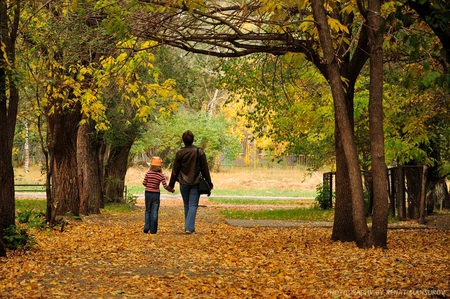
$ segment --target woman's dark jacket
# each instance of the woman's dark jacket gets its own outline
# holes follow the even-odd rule
[[[202,174],[202,175],[210,185],[212,188],[213,186],[205,154],[203,150],[193,145],[181,148],[176,154],[175,160],[173,166],[169,186],[173,188],[176,181],[184,185],[196,185],[200,182],[200,169]],[[200,161],[200,167],[199,170],[198,158]]]

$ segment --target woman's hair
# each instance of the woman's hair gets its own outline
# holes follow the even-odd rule
[[[194,134],[189,130],[188,130],[184,132],[182,136],[183,144],[184,142],[185,146],[189,146],[193,144],[194,140]]]
[[[151,170],[155,172],[162,172],[162,170],[161,166],[157,166],[152,165],[150,166],[150,170]]]

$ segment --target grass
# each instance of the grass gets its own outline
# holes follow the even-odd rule
[[[282,220],[307,221],[316,222],[320,221],[329,222],[333,222],[334,218],[334,209],[322,210],[313,207],[311,208],[280,209],[261,210],[253,211],[226,209],[220,211],[220,213],[228,219],[251,220]],[[388,223],[397,223],[400,221],[398,219],[389,215]],[[371,223],[373,218],[369,217],[367,219],[367,223]]]
[[[292,200],[288,199],[284,200],[264,199],[250,199],[230,198],[208,198],[209,202],[219,204],[252,205],[267,205],[294,206],[299,205],[297,206],[311,205],[312,201],[308,200]]]
[[[286,209],[264,210],[253,211],[237,210],[226,209],[219,212],[223,215],[228,219],[234,219],[257,220],[287,220],[310,221],[325,221],[329,222],[333,221],[334,214],[334,210],[321,210],[313,208],[298,208],[294,209]]]
[[[316,195],[316,191],[310,190],[283,190],[269,189],[247,190],[226,190],[214,189],[212,192],[213,195],[218,196],[260,196],[283,197],[303,197],[314,198]],[[127,185],[127,193],[132,194],[144,194],[144,187],[136,185]],[[161,193],[168,193],[161,186]],[[180,193],[175,186],[175,195]]]
[[[46,209],[46,201],[41,199],[37,200],[29,199],[19,199],[21,200],[16,200],[15,203],[16,211],[29,211],[31,210],[39,212],[44,212]]]
[[[226,195],[231,196],[260,196],[283,197],[305,197],[312,198],[316,196],[316,190],[285,190],[269,189],[247,190],[238,190],[240,189],[232,190],[228,190],[214,189],[212,192],[213,195],[220,196]],[[127,184],[127,193],[132,194],[142,194],[144,191],[144,187],[140,185]],[[161,187],[161,193],[169,193]],[[176,190],[174,194],[179,194],[179,191],[176,186]]]

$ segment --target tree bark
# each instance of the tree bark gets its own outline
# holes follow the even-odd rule
[[[3,241],[3,231],[4,230],[0,229],[0,257],[7,257],[6,248],[6,247]]]
[[[370,58],[370,74],[369,117],[369,124],[373,190],[373,205],[372,234],[374,246],[383,248],[387,247],[387,233],[389,206],[387,170],[385,160],[383,118],[383,53],[382,48],[383,36],[380,31],[381,21],[381,4],[379,0],[368,0],[367,21],[369,32]]]
[[[366,248],[372,246],[371,235],[366,222],[364,210],[363,188],[356,148],[353,135],[353,130],[352,125],[348,116],[348,107],[339,69],[339,64],[336,58],[324,8],[321,0],[310,0],[314,18],[319,34],[321,46],[324,54],[324,62],[328,71],[329,76],[329,80],[334,102],[335,114],[336,122],[338,126],[339,134],[348,168],[349,180],[351,192],[352,211],[353,223],[355,231],[355,240],[359,248]]]
[[[47,113],[48,133],[47,135],[49,147],[50,166],[52,195],[53,199],[52,206],[52,214],[57,215],[64,215],[68,213],[78,216],[80,208],[80,201],[78,187],[78,180],[76,155],[77,133],[79,123],[81,119],[81,107],[80,103],[74,103],[68,107],[52,113]],[[52,106],[55,110],[63,104],[55,104],[46,108],[50,109]]]
[[[77,146],[77,159],[80,199],[80,214],[87,215],[91,213],[98,214],[102,205],[103,199],[102,172],[99,163],[99,145],[95,137],[95,130],[94,125],[87,123],[81,125],[78,131]]]
[[[111,202],[123,202],[123,196],[125,183],[125,179],[126,173],[128,166],[128,158],[130,150],[132,145],[124,145],[122,146],[112,147],[109,152],[108,161],[105,168],[105,179],[104,183],[105,195],[106,199]]]
[[[355,236],[352,212],[351,191],[348,180],[349,176],[347,164],[340,136],[339,135],[337,122],[336,125],[335,135],[336,145],[336,186],[341,186],[336,188],[336,196],[334,220],[331,239],[334,241],[350,242],[355,241]],[[343,187],[347,185],[347,188]]]
[[[0,48],[0,187],[0,230],[15,224],[15,209],[14,172],[12,164],[12,154],[14,134],[17,117],[19,98],[19,93],[16,84],[16,80],[7,68],[8,65],[15,67],[15,47],[20,15],[20,2],[12,4],[9,10],[13,10],[14,16],[11,21],[8,15],[8,1],[0,0],[0,38],[2,45]],[[3,242],[0,242],[0,253],[3,253],[4,246]]]

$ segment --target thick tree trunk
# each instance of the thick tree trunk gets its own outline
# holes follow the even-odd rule
[[[76,145],[78,125],[81,119],[80,104],[76,103],[63,111],[56,111],[53,113],[47,113],[48,131],[47,135],[49,147],[50,164],[52,196],[53,200],[52,205],[52,214],[57,215],[64,215],[68,213],[79,216],[80,202],[78,187],[78,179],[76,155]],[[54,105],[55,109],[59,105]]]
[[[351,191],[348,178],[349,177],[347,164],[340,139],[338,129],[336,129],[335,137],[336,143],[336,187],[336,196],[335,210],[333,228],[331,239],[334,241],[351,242],[355,241],[355,237],[352,213]]]
[[[95,138],[95,127],[91,124],[86,123],[81,125],[78,131],[77,146],[77,157],[80,198],[80,214],[87,215],[91,213],[97,214],[100,213],[100,208],[102,207],[103,197],[102,181],[101,177],[102,173],[99,171],[102,169],[99,165],[99,145]]]
[[[0,40],[2,44],[0,48],[0,187],[0,230],[15,224],[15,205],[14,182],[14,172],[12,164],[12,153],[13,143],[19,100],[19,93],[16,84],[16,80],[11,77],[11,72],[6,69],[8,65],[15,66],[15,47],[20,15],[20,2],[12,4],[7,11],[8,1],[0,0]],[[14,11],[13,22],[9,22],[8,11]],[[4,244],[0,241],[0,254],[3,254]]]
[[[385,160],[384,140],[383,117],[383,53],[382,49],[383,35],[379,31],[381,23],[381,4],[379,0],[369,0],[367,19],[369,30],[370,60],[370,88],[369,111],[369,122],[371,154],[373,191],[373,206],[372,229],[372,235],[374,246],[383,248],[387,247],[387,233],[389,208],[388,193],[388,183],[387,170]]]
[[[7,257],[6,248],[6,247],[3,241],[3,231],[4,230],[0,229],[0,257]]]
[[[125,177],[128,165],[128,158],[131,147],[131,145],[124,145],[111,148],[108,159],[105,169],[105,179],[104,183],[105,195],[106,199],[111,202],[123,202],[123,197],[125,182]]]
[[[14,182],[14,173],[12,163],[12,139],[7,129],[8,124],[5,109],[5,104],[6,100],[0,98],[0,187],[0,216],[1,224],[0,229],[3,228],[3,229],[15,224],[15,205]]]
[[[358,247],[364,248],[372,246],[371,235],[366,222],[364,208],[364,203],[362,182],[356,148],[353,135],[353,129],[348,114],[348,107],[339,70],[339,64],[336,58],[324,8],[321,0],[311,0],[314,18],[319,34],[321,45],[324,55],[324,62],[328,71],[329,77],[329,81],[332,92],[334,102],[336,122],[338,126],[339,134],[348,168],[349,180],[351,192],[352,212],[353,221],[355,232],[355,240]]]

